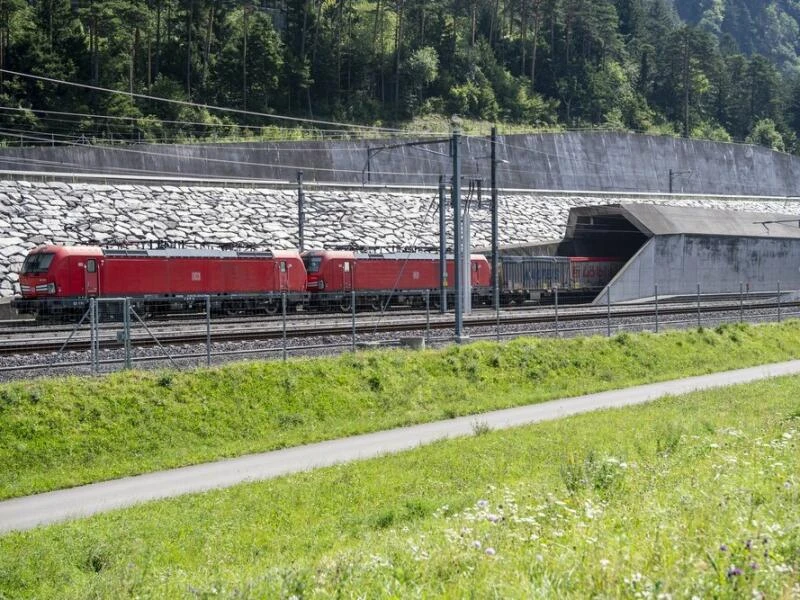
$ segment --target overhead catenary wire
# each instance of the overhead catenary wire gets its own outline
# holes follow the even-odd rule
[[[409,135],[435,135],[430,132],[409,132],[398,128],[382,127],[309,118],[305,117],[296,117],[274,113],[266,113],[199,103],[190,101],[167,98],[97,86],[89,84],[73,82],[60,79],[0,68],[0,73],[56,84],[70,86],[95,91],[160,102],[201,109],[289,122],[295,123],[341,127],[365,131],[370,131]]]

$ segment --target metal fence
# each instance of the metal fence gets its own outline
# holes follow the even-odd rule
[[[315,294],[311,297],[286,294],[232,297],[204,296],[161,298],[100,298],[59,305],[48,303],[30,306],[31,313],[0,322],[0,378],[65,372],[98,373],[133,367],[189,368],[252,358],[284,360],[296,356],[320,356],[368,348],[441,346],[467,340],[502,340],[522,336],[614,335],[623,331],[662,331],[669,328],[710,327],[733,322],[777,322],[799,315],[798,292],[781,290],[779,284],[771,291],[752,293],[744,286],[735,294],[704,294],[699,283],[693,296],[661,297],[656,286],[651,297],[639,301],[615,304],[611,296],[603,306],[572,303],[573,298],[556,290],[538,301],[495,307],[485,304],[485,299],[474,297],[471,311],[463,316],[463,334],[456,340],[452,297],[443,307],[439,292]]]

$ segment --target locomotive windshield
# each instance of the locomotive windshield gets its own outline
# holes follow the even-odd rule
[[[29,254],[24,261],[21,272],[23,274],[42,274],[47,272],[54,256],[54,253],[36,253],[34,254]]]
[[[306,269],[308,273],[315,273],[319,272],[322,260],[322,257],[318,256],[307,256],[303,258]]]

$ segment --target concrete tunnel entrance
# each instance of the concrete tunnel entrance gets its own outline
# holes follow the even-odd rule
[[[800,298],[800,218],[797,214],[762,213],[638,203],[626,203],[601,206],[574,207],[570,210],[564,239],[547,244],[519,245],[500,250],[504,254],[551,255],[618,259],[624,263],[620,270],[608,280],[593,301],[597,304],[614,303],[652,300],[657,288],[659,299],[697,297],[698,284],[702,295],[737,295],[742,290],[769,295],[792,293]]]

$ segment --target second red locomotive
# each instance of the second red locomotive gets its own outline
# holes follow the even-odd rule
[[[440,262],[438,254],[421,252],[369,253],[346,250],[314,250],[303,253],[307,274],[307,286],[311,295],[312,307],[334,306],[346,312],[351,309],[353,290],[357,293],[357,304],[378,311],[391,304],[424,304],[426,291],[433,306],[438,306],[440,283]],[[490,265],[484,255],[471,255],[470,281],[475,299],[486,298],[491,285]],[[454,260],[451,254],[446,261],[446,287],[450,293],[454,293]]]

